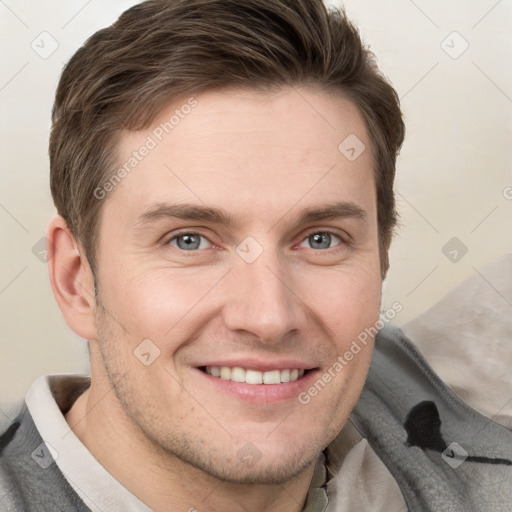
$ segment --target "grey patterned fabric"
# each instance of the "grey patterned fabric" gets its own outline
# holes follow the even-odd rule
[[[0,438],[0,511],[8,512],[90,512],[88,508],[74,491],[55,463],[52,456],[38,432],[26,405],[23,405],[21,411],[16,419]]]
[[[398,483],[411,512],[510,512],[512,508],[512,432],[475,411],[453,394],[432,370],[418,350],[399,328],[387,325],[379,333],[369,375],[361,396],[351,416],[352,422],[367,440]],[[492,343],[491,339],[481,343]]]

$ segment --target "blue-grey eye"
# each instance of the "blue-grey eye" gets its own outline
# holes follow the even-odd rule
[[[326,232],[318,232],[310,235],[305,239],[305,242],[308,242],[312,248],[317,249],[327,249],[331,248],[331,243],[333,240],[333,238],[342,241],[340,237],[332,233]]]
[[[206,241],[206,238],[199,234],[195,233],[183,233],[177,235],[170,240],[169,244],[182,250],[188,251],[200,249],[204,249],[206,247],[202,244],[202,240]]]

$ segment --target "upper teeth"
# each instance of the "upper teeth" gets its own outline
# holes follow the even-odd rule
[[[277,384],[291,382],[297,380],[303,376],[305,371],[297,369],[293,369],[273,370],[264,372],[238,367],[224,367],[206,366],[206,372],[214,377],[218,377],[224,380],[229,380],[242,383],[253,384]]]

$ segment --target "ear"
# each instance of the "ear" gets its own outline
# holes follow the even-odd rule
[[[88,340],[97,339],[94,312],[95,308],[94,283],[93,275],[89,264],[82,249],[68,228],[66,222],[60,215],[56,215],[50,222],[47,229],[47,260],[50,280],[54,295],[68,325],[77,335]]]

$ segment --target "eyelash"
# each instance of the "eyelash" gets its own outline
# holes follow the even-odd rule
[[[318,234],[327,234],[335,237],[339,239],[340,243],[332,247],[325,249],[312,249],[313,251],[318,252],[324,252],[340,250],[341,248],[338,246],[350,246],[350,242],[347,237],[343,237],[338,233],[333,231],[327,230],[320,230],[316,231],[312,231],[304,236],[301,240],[301,244],[303,242],[313,235]],[[172,241],[173,241],[185,235],[189,235],[198,236],[208,240],[209,243],[212,243],[206,236],[198,232],[192,231],[184,231],[173,235],[172,237],[166,239],[163,245],[170,245]],[[172,246],[175,249],[183,253],[187,253],[188,252],[193,253],[206,250],[204,249],[195,249],[188,251]]]

